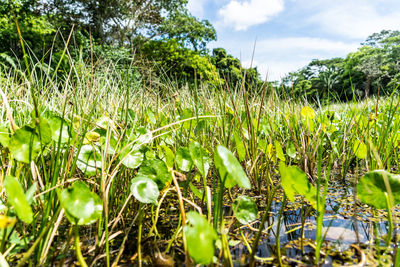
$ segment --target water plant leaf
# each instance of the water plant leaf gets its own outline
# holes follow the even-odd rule
[[[277,141],[274,142],[275,146],[276,155],[281,161],[285,161],[285,157],[281,144]]]
[[[251,185],[249,180],[245,172],[239,162],[233,154],[228,149],[221,145],[218,145],[215,149],[214,155],[214,159],[215,165],[219,172],[221,179],[225,179],[225,187],[230,188],[236,185],[246,189],[250,189]]]
[[[258,211],[256,203],[250,197],[246,196],[240,196],[234,201],[232,206],[235,217],[237,218],[240,223],[245,224],[249,223],[257,219]]]
[[[360,201],[364,203],[379,209],[383,209],[387,208],[386,196],[384,195],[388,193],[385,183],[385,179],[387,179],[389,185],[392,193],[394,204],[400,204],[400,175],[395,175],[388,172],[384,170],[373,170],[375,171],[368,172],[360,179],[357,185],[357,194]]]
[[[189,254],[196,263],[201,264],[209,264],[212,262],[215,251],[215,240],[217,239],[217,235],[215,231],[205,218],[196,212],[192,211],[187,213],[188,224],[184,228],[188,250]]]
[[[80,150],[77,161],[77,167],[88,176],[92,176],[96,174],[97,170],[97,169],[101,169],[102,165],[101,159],[101,155],[97,148],[91,145],[83,145]]]
[[[281,184],[283,188],[286,195],[290,201],[294,202],[296,193],[302,196],[308,200],[313,208],[317,210],[317,191],[313,185],[309,182],[307,177],[305,173],[296,166],[287,166],[281,161],[279,165],[279,169],[281,176]]]
[[[172,168],[174,164],[175,158],[175,156],[173,152],[169,147],[165,145],[161,145],[160,148],[162,149],[163,153],[161,153],[160,158],[162,158],[166,164],[168,166],[166,167]]]
[[[314,119],[316,115],[314,110],[310,107],[309,106],[305,106],[301,109],[300,113],[301,117],[305,119],[310,119],[310,120]]]
[[[37,183],[35,181],[28,189],[25,194],[27,200],[30,206],[33,203],[34,199],[34,195],[36,191],[37,187]]]
[[[23,126],[23,127],[15,131],[15,133],[11,136],[8,147],[10,151],[13,158],[21,162],[28,163],[35,159],[40,152],[43,146],[51,142],[52,135],[51,133],[50,126],[46,119],[41,118],[36,121],[40,122],[36,125],[36,122],[32,122],[31,124]],[[40,133],[40,139],[39,136],[39,131]]]
[[[131,184],[131,188],[130,188],[133,195],[137,200],[143,203],[151,203],[157,205],[157,201],[159,194],[159,192],[157,184],[152,180],[146,177],[138,176],[133,179],[132,180]]]
[[[190,155],[192,159],[194,164],[197,168],[202,176],[206,178],[208,171],[210,167],[210,158],[206,150],[197,142],[192,142],[189,146]]]
[[[240,161],[242,161],[244,160],[246,155],[246,151],[242,140],[237,132],[235,131],[233,134],[236,146],[236,150]]]
[[[129,153],[122,154],[120,155],[120,159],[123,165],[129,168],[134,169],[138,168],[142,163],[144,158],[144,157],[143,153],[138,150],[131,150],[133,151],[129,151]]]
[[[353,149],[355,156],[359,158],[360,159],[365,159],[367,155],[367,146],[363,143],[361,142],[357,139],[356,138],[353,145]]]
[[[192,170],[193,168],[193,161],[190,153],[189,148],[184,147],[180,147],[177,152],[176,155],[176,161],[178,169],[182,170],[180,171],[188,172]]]
[[[63,190],[60,194],[60,202],[63,208],[65,209],[67,217],[72,224],[83,225],[91,224],[100,218],[103,209],[102,202],[99,196],[90,190],[88,186],[82,181],[77,181],[71,186]]]
[[[289,142],[289,143],[286,150],[287,155],[291,158],[294,159],[296,158],[296,153],[297,153],[295,145],[291,142]]]
[[[4,186],[6,190],[7,198],[10,203],[12,207],[14,207],[16,213],[19,219],[28,224],[30,224],[33,220],[33,213],[31,208],[27,200],[22,186],[16,177],[12,176],[6,176],[4,182]]]
[[[0,144],[4,147],[8,147],[10,139],[10,135],[7,127],[2,125],[0,125]]]
[[[84,143],[88,144],[89,143],[94,142],[98,142],[100,139],[100,134],[96,132],[88,132],[85,134],[85,138]]]
[[[146,110],[146,113],[150,123],[152,124],[156,124],[156,119],[154,113],[151,108],[152,107],[148,107]]]
[[[154,181],[158,186],[160,190],[165,187],[166,184],[171,182],[172,181],[172,177],[166,165],[163,160],[157,159],[152,159],[150,160],[145,160],[140,167],[137,175],[139,176],[146,177]]]
[[[46,117],[46,118],[49,123],[51,129],[52,135],[51,134],[52,141],[57,142],[58,142],[60,137],[61,137],[61,143],[63,144],[68,142],[71,136],[69,124],[61,117],[57,115],[56,114],[48,113]]]
[[[111,131],[109,131],[109,134],[112,135],[108,137],[107,134],[107,130],[103,129],[96,129],[95,132],[96,132],[100,135],[100,139],[99,142],[103,150],[105,150],[106,148],[107,138],[109,138],[109,141],[107,149],[107,153],[109,155],[114,155],[117,151],[119,143],[117,139],[111,134]]]

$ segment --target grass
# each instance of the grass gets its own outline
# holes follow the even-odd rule
[[[399,98],[395,96],[343,104],[336,104],[320,107],[286,97],[283,101],[271,88],[266,88],[266,94],[248,96],[245,87],[237,91],[211,88],[204,84],[179,88],[169,81],[139,79],[134,73],[134,67],[123,70],[117,69],[111,64],[99,63],[94,66],[80,61],[70,61],[71,71],[63,76],[56,75],[40,63],[32,60],[28,63],[31,75],[20,67],[2,68],[0,74],[1,105],[0,118],[0,140],[13,139],[16,133],[31,127],[30,139],[23,139],[23,145],[28,148],[28,162],[23,162],[17,155],[23,148],[16,146],[17,140],[0,146],[0,181],[2,185],[9,175],[17,177],[33,212],[33,222],[22,221],[16,206],[9,201],[13,194],[3,186],[1,212],[5,217],[0,219],[2,257],[11,264],[50,265],[72,264],[76,259],[81,264],[114,266],[128,262],[139,265],[165,262],[178,264],[209,263],[209,259],[198,258],[202,254],[212,253],[211,262],[228,264],[250,262],[254,264],[269,263],[282,265],[298,261],[307,263],[307,257],[303,256],[305,221],[316,217],[318,227],[314,257],[309,263],[317,263],[328,258],[333,247],[323,244],[324,236],[322,230],[328,189],[336,182],[355,185],[364,172],[380,169],[398,171],[400,120],[398,113]],[[283,224],[290,217],[286,203],[296,204],[283,194],[278,167],[279,162],[297,166],[306,174],[311,186],[315,186],[323,198],[318,204],[318,213],[314,214],[307,200],[301,200],[301,243],[300,257],[293,259],[281,253],[279,233],[284,233]],[[70,192],[77,181],[83,181],[101,201],[102,209],[99,216],[89,224],[79,225],[71,203],[61,202],[63,192]],[[262,222],[257,229],[246,223],[241,225],[236,218],[239,211],[232,208],[232,202],[241,195],[251,196],[259,211],[256,218]],[[395,237],[382,249],[372,243],[368,250],[361,244],[356,245],[378,262],[385,263],[396,244]],[[256,251],[260,241],[275,235],[277,247],[266,260]],[[233,153],[235,160],[214,165],[219,144]],[[199,244],[185,242],[197,231],[207,234],[208,241],[198,238]],[[240,181],[248,178],[251,189],[240,186],[228,186],[228,180]],[[241,244],[245,245],[247,250],[243,259],[237,258],[232,251]],[[204,222],[199,219],[186,220],[186,215],[190,210],[203,214]],[[228,171],[238,161],[246,177]],[[359,202],[355,197],[352,204],[354,216],[361,216],[366,210],[357,211]],[[146,176],[140,188],[132,189],[135,178]],[[391,225],[397,226],[397,212],[391,208]],[[166,174],[160,162],[165,165],[168,182],[160,184],[160,177]],[[208,243],[199,252],[196,248],[203,241]],[[378,246],[382,236],[379,232],[374,237]],[[242,209],[247,217],[252,214],[251,209]],[[150,196],[155,196],[157,205],[151,204]],[[315,115],[305,111],[304,107],[310,107]],[[362,261],[362,255],[353,257],[355,261]],[[49,125],[51,141],[46,141]],[[238,234],[237,230],[243,228],[248,232]],[[190,148],[195,141],[199,147]],[[216,242],[216,250],[209,250]],[[29,188],[34,193],[28,198]],[[37,139],[39,149],[33,146]],[[274,228],[274,220],[279,224]]]

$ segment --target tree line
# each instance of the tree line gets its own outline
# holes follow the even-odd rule
[[[388,94],[395,92],[400,82],[400,32],[387,30],[370,35],[357,51],[349,54],[344,58],[337,58],[321,60],[315,59],[306,66],[285,76],[282,81],[265,84],[256,68],[243,68],[239,59],[235,58],[222,48],[216,48],[211,51],[206,47],[208,43],[217,39],[216,31],[210,21],[197,19],[187,9],[188,0],[0,0],[0,66],[7,66],[15,58],[23,58],[18,29],[20,32],[31,56],[54,70],[58,64],[57,72],[66,74],[71,66],[67,58],[62,58],[65,46],[68,45],[68,56],[75,60],[80,59],[88,62],[109,60],[121,67],[134,64],[140,71],[134,75],[150,75],[145,71],[151,70],[152,77],[162,77],[179,84],[202,82],[216,88],[236,90],[244,85],[251,92],[255,94],[267,86],[270,92],[274,90],[280,97],[304,98],[310,101],[326,102],[358,99],[380,94]]]
[[[323,60],[314,59],[306,66],[297,71],[292,72],[285,76],[279,89],[281,94],[286,94],[296,97],[303,97],[310,101],[318,101],[322,102],[331,101],[348,101],[354,99],[360,99],[379,94],[382,95],[396,93],[400,82],[400,31],[382,30],[381,32],[370,35],[357,51],[350,53],[344,58],[335,58]]]

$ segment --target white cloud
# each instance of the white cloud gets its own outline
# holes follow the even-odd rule
[[[343,37],[355,39],[364,39],[375,32],[379,32],[384,29],[399,29],[400,23],[400,2],[388,1],[394,3],[390,4],[381,0],[354,0],[350,1],[346,0],[340,0],[328,2],[327,1],[317,0],[313,7],[317,10],[313,16],[309,17],[308,22],[326,32],[331,34],[335,34]],[[384,7],[392,6],[391,10]],[[305,0],[300,2],[306,2]]]
[[[223,20],[223,24],[227,26],[233,26],[237,30],[245,30],[249,27],[254,25],[261,24],[266,22],[279,13],[284,10],[284,0],[249,0],[245,1],[231,0],[228,4],[224,6],[219,10],[219,14]]]
[[[208,0],[189,0],[188,3],[187,7],[190,13],[195,16],[201,18],[201,19],[204,18],[205,13],[204,6]]]

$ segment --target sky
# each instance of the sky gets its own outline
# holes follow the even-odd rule
[[[196,17],[209,20],[214,26],[217,32],[217,40],[210,43],[209,48],[223,47],[230,54],[240,59],[244,67],[256,66],[263,79],[270,81],[279,80],[289,72],[297,70],[305,66],[313,59],[326,59],[336,57],[345,57],[348,53],[357,51],[361,44],[369,35],[382,30],[400,30],[400,0],[394,0],[256,0],[189,0],[188,9]],[[253,50],[255,55],[252,60]]]

